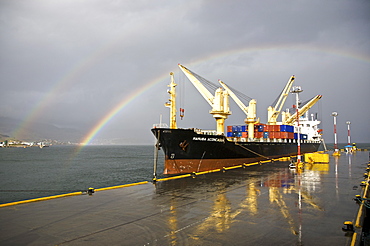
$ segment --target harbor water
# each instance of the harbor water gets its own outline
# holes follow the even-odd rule
[[[151,180],[153,176],[153,158],[154,146],[86,146],[81,149],[77,146],[52,146],[40,149],[36,147],[24,148],[0,148],[0,204],[15,201],[52,195],[85,190],[90,187],[97,188],[137,182],[147,180]],[[159,156],[159,168],[163,167],[163,155],[160,151]]]

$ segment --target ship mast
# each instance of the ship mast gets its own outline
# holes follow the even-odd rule
[[[177,85],[174,80],[174,75],[171,71],[170,75],[171,77],[171,81],[169,85],[167,86],[171,88],[167,91],[170,95],[169,101],[165,103],[165,106],[170,108],[170,128],[173,129],[177,129],[176,114],[176,90],[175,88]]]

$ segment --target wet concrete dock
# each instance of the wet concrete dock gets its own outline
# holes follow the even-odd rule
[[[352,199],[361,192],[361,182],[368,163],[368,152],[358,152],[353,154],[343,154],[339,158],[330,156],[330,164],[307,164],[302,172],[288,168],[288,162],[277,162],[197,176],[154,183],[147,183],[128,187],[97,192],[92,195],[81,195],[9,206],[0,208],[0,245],[7,245],[349,245],[352,237],[341,230],[344,221],[355,219],[359,207]]]

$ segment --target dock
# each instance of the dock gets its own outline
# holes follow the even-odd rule
[[[9,204],[0,206],[0,245],[362,245],[367,239],[363,235],[364,222],[366,215],[366,201],[369,178],[364,178],[364,173],[368,172],[369,152],[358,152],[337,157],[330,156],[330,163],[307,163],[302,170],[289,168],[289,162],[280,161],[197,175],[188,175],[178,178],[160,180],[156,182],[145,181],[139,183],[96,189],[89,193],[68,194],[38,201]],[[345,233],[341,227],[345,221],[353,221],[354,231]],[[362,199],[356,201],[359,195]]]

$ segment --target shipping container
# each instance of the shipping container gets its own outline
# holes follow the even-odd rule
[[[271,132],[272,131],[272,127],[271,126],[273,125],[266,125],[264,128],[265,131],[267,132]]]
[[[227,137],[233,137],[233,132],[227,132]]]
[[[262,132],[266,131],[264,130],[265,126],[264,124],[255,124],[255,131]]]
[[[248,132],[242,132],[242,137],[244,138],[248,138]]]
[[[292,132],[293,134],[294,130],[294,126],[288,125],[280,125],[280,131],[283,132]]]
[[[275,132],[279,132],[280,130],[280,125],[273,125],[273,131]]]
[[[263,138],[263,132],[262,132],[256,131],[258,132],[254,132],[254,138]]]
[[[241,131],[244,132],[248,131],[247,130],[247,127],[244,125],[241,126]]]
[[[280,138],[285,139],[293,139],[294,137],[294,133],[290,132],[280,132]]]
[[[233,131],[232,126],[227,126],[227,132],[232,132]]]
[[[275,132],[270,132],[269,134],[270,138],[276,139],[281,138],[281,132],[279,132],[273,131]]]
[[[265,131],[272,132],[276,132],[280,131],[280,125],[266,125],[265,127]]]
[[[303,140],[307,140],[308,138],[307,134],[300,134],[300,139]],[[298,133],[294,133],[294,139],[298,139]]]
[[[263,132],[263,138],[269,138],[269,132]]]

